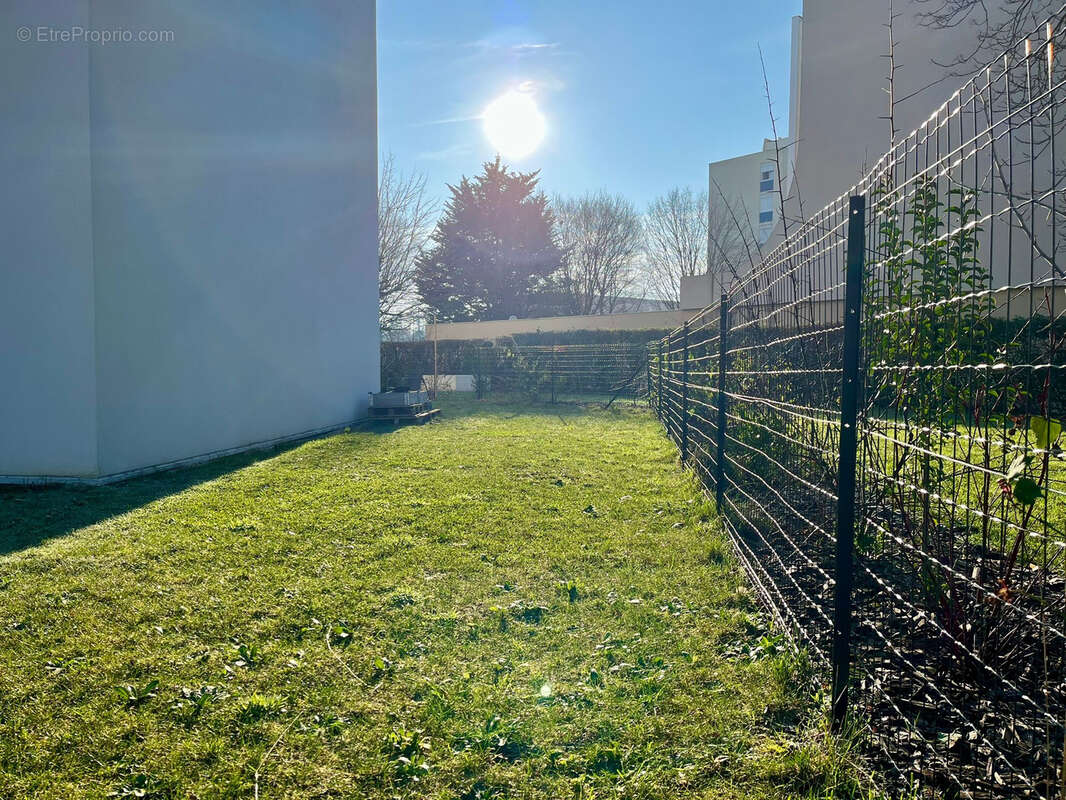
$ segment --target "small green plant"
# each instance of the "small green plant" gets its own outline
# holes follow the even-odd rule
[[[410,593],[402,592],[391,596],[388,601],[390,607],[397,609],[401,609],[416,604],[416,599]]]
[[[382,680],[395,672],[395,663],[385,656],[381,655],[374,657],[371,663],[371,681],[377,681]]]
[[[115,689],[125,703],[128,708],[137,707],[156,697],[160,684],[158,680],[152,680],[140,687],[131,684],[116,686]]]
[[[530,603],[519,598],[507,607],[514,618],[531,625],[536,625],[540,623],[549,609],[544,605]]]
[[[108,793],[108,797],[125,798],[137,798],[141,800],[150,800],[167,796],[166,787],[162,780],[148,773],[144,772],[138,767],[132,767],[122,770],[127,773],[122,782],[117,788]]]
[[[237,651],[238,657],[233,664],[239,667],[245,667],[250,669],[260,667],[263,662],[263,656],[258,646],[243,644],[237,645]]]
[[[516,720],[504,721],[500,715],[494,714],[486,719],[482,729],[482,735],[481,746],[488,750],[494,758],[514,762],[531,752],[533,748],[533,740]]]
[[[355,631],[345,623],[339,622],[331,625],[327,633],[331,645],[344,649],[348,648],[354,640]]]
[[[200,716],[208,705],[227,696],[226,692],[217,686],[206,685],[196,688],[181,687],[177,698],[171,703],[170,708],[184,718],[187,723],[195,722]]]
[[[873,195],[878,228],[875,240],[876,257],[868,259],[865,292],[867,407],[864,422],[882,435],[865,448],[875,473],[886,477],[878,486],[882,505],[894,509],[901,535],[919,552],[930,554],[934,560],[918,559],[912,567],[926,607],[932,608],[953,636],[962,632],[965,614],[952,574],[936,565],[953,563],[957,549],[953,505],[946,509],[935,499],[950,491],[957,475],[948,472],[938,449],[945,430],[954,435],[958,419],[973,422],[978,414],[988,417],[992,409],[975,407],[973,385],[959,378],[959,369],[987,363],[993,301],[986,291],[992,283],[989,269],[978,256],[981,213],[974,190],[950,187],[943,197],[936,177],[918,177],[905,197],[886,180]],[[879,536],[870,529],[859,533],[858,546],[869,555],[878,550]],[[998,396],[993,403],[1010,402]],[[896,208],[906,205],[902,217]]]
[[[430,739],[425,736],[422,729],[410,730],[400,724],[386,735],[383,750],[391,764],[394,777],[402,781],[419,781],[430,771],[429,756],[431,749]]]
[[[570,604],[575,603],[582,597],[577,584],[573,581],[568,581],[563,583],[563,587],[565,591]]]
[[[600,772],[617,773],[622,770],[624,759],[624,753],[618,744],[596,746],[588,760],[588,769],[592,772]]]
[[[325,713],[313,715],[298,725],[297,729],[304,733],[309,733],[323,739],[332,738],[340,735],[351,721],[348,717]]]
[[[251,724],[277,716],[283,712],[284,705],[282,700],[279,696],[255,693],[237,700],[237,718],[240,723]]]
[[[1016,454],[999,483],[1003,506],[1001,516],[1005,519],[1016,518],[1016,528],[999,577],[998,597],[1002,600],[1011,600],[1015,591],[1012,587],[1016,565],[1024,550],[1032,516],[1037,511],[1037,501],[1045,497],[1051,460],[1066,457],[1059,443],[1063,428],[1061,421],[1033,415],[1028,422],[1028,430],[1019,436],[1011,437],[1019,440]]]

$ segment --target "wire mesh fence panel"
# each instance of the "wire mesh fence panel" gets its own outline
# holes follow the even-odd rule
[[[787,248],[780,248],[732,294],[726,333],[724,393],[727,404],[723,474],[723,510],[739,552],[758,576],[756,584],[782,624],[808,647],[815,659],[827,666],[832,626],[831,573],[835,550],[834,535],[840,383],[842,364],[840,309],[843,294],[844,230],[847,223],[847,200],[824,208]]]
[[[860,187],[875,207],[868,236],[864,346],[867,362],[867,401],[862,422],[863,504],[856,660],[870,715],[902,718],[883,743],[896,760],[926,743],[907,767],[959,794],[1003,796],[1057,796],[1062,759],[1063,683],[1062,479],[1056,443],[1061,407],[1061,275],[1056,263],[1062,169],[1055,112],[1061,82],[1053,70],[1058,19],[965,84],[921,126],[883,158]]]
[[[646,346],[641,343],[610,343],[606,344],[533,345],[498,345],[482,347],[471,360],[475,389],[480,396],[511,395],[539,402],[597,402],[608,404],[621,400],[634,401],[646,397],[649,366]]]
[[[1055,60],[1065,24],[1061,10],[1048,24],[974,76],[913,133],[897,141],[855,188],[803,222],[766,259],[732,287],[722,303],[705,310],[648,350],[648,400],[707,487],[721,490],[720,511],[738,554],[766,608],[827,675],[836,666],[833,645],[846,641],[852,716],[865,725],[870,743],[891,782],[962,798],[1066,798],[1063,770],[1066,711],[1066,470],[1060,438],[1066,407],[1063,273],[1057,255],[1065,231],[1062,71]],[[863,256],[854,280],[856,322],[849,328],[845,301],[849,197],[862,198],[866,215],[855,246]],[[857,346],[857,455],[847,447],[845,351]],[[844,640],[840,629],[842,593],[855,611]],[[858,477],[854,504],[842,488],[849,463]],[[838,571],[844,535],[854,552],[847,575]]]

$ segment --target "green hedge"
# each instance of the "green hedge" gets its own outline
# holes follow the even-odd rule
[[[660,338],[670,331],[663,330],[586,331],[549,333],[529,333],[517,334],[492,341],[443,340],[438,343],[438,373],[443,374],[477,374],[483,371],[496,371],[484,362],[485,353],[478,350],[492,344],[502,347],[509,345],[528,346],[541,345],[596,344],[643,344]],[[381,380],[383,389],[406,385],[412,377],[433,374],[433,341],[419,341],[415,342],[381,342]]]
[[[381,342],[381,384],[383,389],[405,386],[412,377],[434,373],[434,347],[431,341],[410,342]],[[438,373],[443,374],[472,374],[479,347],[483,347],[485,343],[469,341],[443,341],[438,344]]]

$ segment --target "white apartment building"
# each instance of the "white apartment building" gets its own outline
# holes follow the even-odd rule
[[[303,4],[201,0],[165,3],[112,0],[9,0],[0,6],[3,129],[0,133],[0,241],[0,480],[101,479],[339,427],[364,414],[368,392],[379,387],[376,190],[377,186],[375,0]]]
[[[791,169],[788,139],[765,139],[761,151],[709,163],[709,196],[712,207],[717,203],[725,203],[732,207],[739,219],[746,221],[745,235],[762,245],[770,238],[777,221],[779,202],[778,181],[787,192]],[[778,176],[778,162],[781,168]]]
[[[890,7],[894,15],[892,32],[895,43],[895,129],[902,136],[922,123],[964,80],[950,68],[938,66],[974,49],[977,40],[973,24],[938,30],[922,23],[919,14],[930,7],[912,0],[834,0],[804,0],[802,16],[793,17],[788,132],[781,143],[781,180],[786,199],[786,213],[791,221],[812,213],[847,191],[891,144],[887,89]],[[765,253],[781,235],[780,204],[777,191],[763,191],[773,140],[764,140],[762,150],[709,164],[709,193],[712,203],[724,196],[736,205],[749,210],[750,225]],[[693,297],[718,297],[719,275],[709,275],[687,280],[688,298],[682,297],[683,307],[693,307]]]

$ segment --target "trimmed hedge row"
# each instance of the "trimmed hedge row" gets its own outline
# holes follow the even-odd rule
[[[492,341],[444,340],[437,343],[438,374],[476,374],[484,370],[484,348],[493,345],[500,347],[517,346],[586,344],[633,344],[642,345],[665,336],[667,330],[629,330],[625,331],[573,331],[553,333],[529,333],[517,334]],[[433,341],[418,341],[414,342],[381,342],[381,384],[383,389],[406,386],[414,377],[433,373]]]

